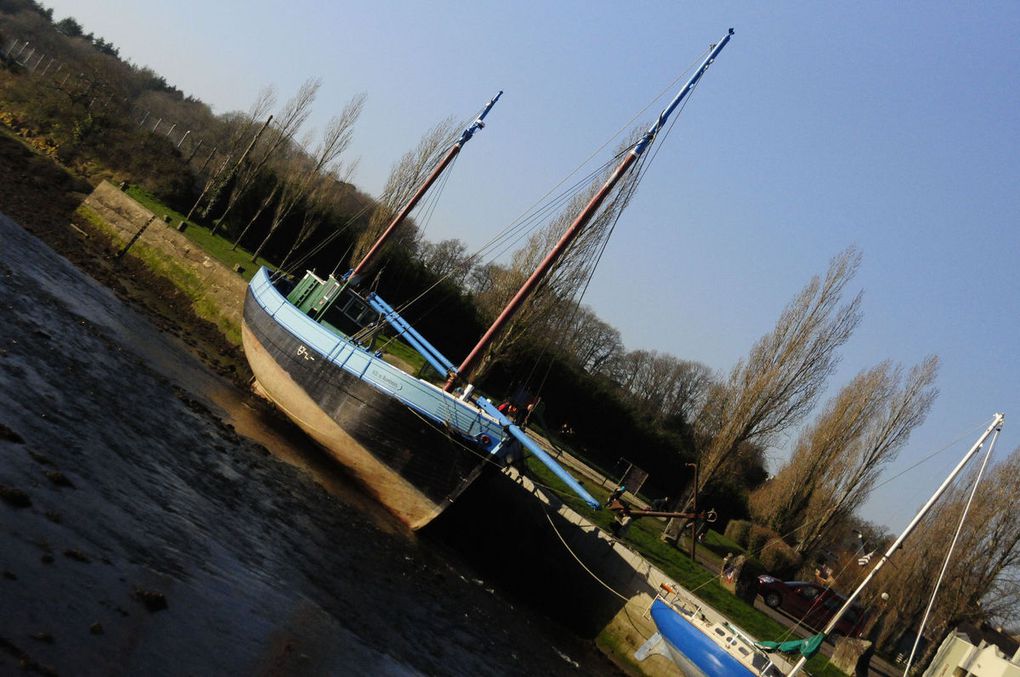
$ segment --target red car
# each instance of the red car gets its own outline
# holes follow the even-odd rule
[[[767,606],[778,609],[809,626],[820,631],[846,602],[846,597],[826,587],[809,582],[794,581],[784,582],[767,574],[758,577],[758,591]],[[866,618],[865,610],[854,604],[836,624],[833,632],[850,637],[862,636]]]

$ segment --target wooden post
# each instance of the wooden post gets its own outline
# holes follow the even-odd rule
[[[193,148],[191,152],[186,160],[186,162],[190,163],[194,156],[204,143],[204,139],[200,139],[197,144]],[[190,129],[189,132],[190,134]]]
[[[691,538],[690,555],[692,562],[696,564],[696,549],[698,525],[697,519],[691,521],[692,536]],[[693,467],[694,471],[694,484],[692,508],[692,512],[697,513],[698,476],[698,465],[695,463],[686,463],[687,466]]]
[[[123,258],[128,251],[136,242],[141,236],[146,229],[156,217],[153,214],[146,222],[132,237],[128,242],[114,258],[118,261]]]

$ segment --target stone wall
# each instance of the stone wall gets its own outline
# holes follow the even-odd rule
[[[201,315],[218,325],[230,337],[239,335],[243,300],[247,284],[242,277],[208,255],[172,225],[155,218],[139,239],[140,243],[166,256],[166,262],[187,271],[198,282],[199,291],[196,300],[208,301],[198,311]],[[112,184],[104,180],[82,204],[96,213],[114,231],[114,235],[124,242],[128,241],[155,215]],[[211,311],[215,316],[207,316]]]

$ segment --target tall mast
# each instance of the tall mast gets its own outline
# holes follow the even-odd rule
[[[450,375],[445,387],[447,391],[451,390],[458,379],[468,379],[477,365],[477,361],[494,338],[511,319],[525,301],[545,277],[567,248],[588,223],[620,180],[645,151],[665,124],[669,117],[699,80],[730,39],[734,32],[731,27],[721,41],[713,46],[709,54],[687,83],[661,113],[656,121],[628,153],[604,184],[570,225],[553,248],[510,301],[456,371]]]
[[[500,90],[485,106],[477,118],[464,130],[459,138],[451,147],[427,178],[401,210],[397,213],[384,231],[357,265],[351,271],[346,277],[354,283],[380,251],[393,232],[406,218],[443,172],[458,154],[464,145],[472,138],[476,131],[484,127],[484,119],[501,96],[504,91]]]

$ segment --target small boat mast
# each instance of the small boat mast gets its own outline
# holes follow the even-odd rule
[[[349,283],[356,283],[358,279],[379,253],[385,243],[413,209],[459,153],[465,144],[473,137],[476,132],[485,126],[484,119],[504,92],[500,90],[485,106],[477,118],[466,128],[410,199],[393,218],[387,227],[360,261],[345,277]]]
[[[904,541],[913,531],[971,459],[981,450],[986,440],[993,432],[997,434],[1004,422],[1004,413],[995,413],[993,420],[919,511],[872,569],[823,629],[822,634],[828,636],[834,629],[839,621],[878,572],[902,545]],[[802,656],[790,671],[787,677],[793,677],[801,672],[808,659]]]
[[[651,144],[670,116],[698,82],[708,68],[732,37],[734,31],[731,27],[721,41],[713,46],[709,54],[687,83],[661,113],[656,121],[633,147],[612,174],[570,225],[553,248],[514,296],[457,369],[449,374],[444,389],[450,392],[460,380],[469,380],[481,356],[498,334],[512,318],[595,214],[618,183]]]

